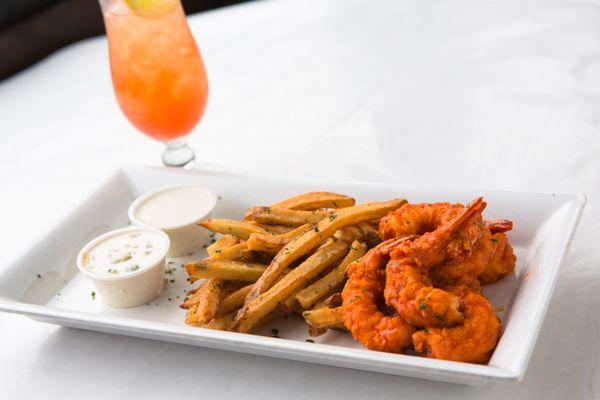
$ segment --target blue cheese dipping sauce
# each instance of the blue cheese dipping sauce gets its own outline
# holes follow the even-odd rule
[[[85,269],[95,274],[102,275],[113,276],[131,273],[150,266],[166,252],[164,236],[159,231],[144,229],[136,229],[111,236],[100,242],[83,254],[82,262]]]
[[[168,256],[177,257],[190,255],[202,249],[209,239],[209,232],[197,224],[208,217],[209,219],[216,204],[217,196],[210,190],[197,186],[183,185],[185,186],[176,186],[166,187],[151,191],[137,198],[129,208],[129,217],[132,222],[137,225],[149,226],[160,229],[168,235],[171,241],[171,246]]]
[[[169,237],[162,231],[147,227],[131,227],[108,232],[91,241],[80,251],[77,261],[78,268],[83,273],[93,282],[100,297],[105,304],[120,308],[137,306],[145,303],[160,295],[164,286],[164,274],[166,255],[170,246]]]

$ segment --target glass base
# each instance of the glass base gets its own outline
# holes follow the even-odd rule
[[[162,156],[162,160],[164,165],[171,167],[182,167],[191,168],[195,159],[195,155],[193,150],[187,144],[186,140],[175,140],[164,143],[166,144],[166,148]]]

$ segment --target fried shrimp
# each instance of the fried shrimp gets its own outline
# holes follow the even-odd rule
[[[429,276],[429,269],[448,260],[462,257],[467,258],[471,251],[474,238],[481,235],[481,213],[487,204],[479,197],[467,207],[460,206],[461,210],[454,217],[434,230],[423,234],[415,240],[407,241],[401,243],[382,246],[382,252],[390,251],[391,259],[386,268],[386,285],[384,293],[387,304],[395,308],[399,314],[412,324],[419,327],[430,326],[446,326],[458,324],[462,321],[463,316],[459,309],[460,302],[457,296],[442,289],[434,287]]]
[[[480,283],[477,279],[480,275],[485,270],[497,247],[489,228],[484,225],[481,230],[481,237],[475,244],[471,253],[468,257],[461,256],[456,260],[451,258],[445,263],[436,266],[431,269],[430,274],[432,280],[436,286],[457,285],[464,284],[470,287],[476,291],[480,291]]]
[[[504,233],[513,229],[513,222],[509,220],[503,219],[499,219],[497,220],[489,220],[484,222],[485,226],[489,228],[492,234],[493,233]]]
[[[383,292],[384,286],[382,282],[385,276],[383,268],[387,259],[380,249],[376,247],[368,252],[361,260],[351,266],[348,273],[349,278],[342,292],[343,304],[343,316],[344,324],[350,331],[354,338],[361,342],[367,348],[373,350],[398,353],[412,344],[412,334],[416,330],[401,317],[396,315],[388,315],[380,306],[383,302]]]
[[[396,210],[391,212],[381,219],[380,224],[380,235],[383,240],[387,240],[400,237],[407,235],[419,235],[430,232],[447,223],[465,208],[461,204],[440,203],[422,203],[420,204],[406,204]]]
[[[490,259],[482,272],[479,276],[479,281],[483,284],[489,284],[495,282],[514,271],[516,263],[516,257],[505,233],[495,233],[489,240],[494,246],[494,250]]]
[[[383,217],[379,223],[380,236],[386,241],[373,249],[350,269],[348,281],[342,293],[344,324],[361,343],[370,349],[392,352],[400,352],[407,347],[406,335],[415,329],[421,329],[411,335],[411,342],[418,354],[432,358],[466,362],[482,363],[487,361],[496,345],[500,334],[500,322],[488,300],[481,293],[481,285],[494,282],[514,270],[516,257],[505,233],[514,227],[511,220],[483,220],[482,213],[487,204],[479,197],[468,205],[445,203],[423,204],[407,204]]]
[[[488,300],[481,295],[472,293],[462,288],[457,291],[465,293],[462,298],[464,321],[459,326],[440,328],[427,328],[414,333],[412,338],[415,350],[418,354],[433,358],[464,362],[485,363],[489,358],[497,343],[500,331],[500,322]]]
[[[477,241],[469,257],[462,257],[458,260],[453,260],[432,268],[430,275],[435,286],[456,285],[465,284],[479,293],[481,284],[490,284],[511,273],[515,267],[516,258],[505,232],[512,229],[513,223],[508,220],[484,221],[481,238]]]

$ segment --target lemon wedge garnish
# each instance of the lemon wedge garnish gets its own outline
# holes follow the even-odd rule
[[[179,0],[125,0],[126,4],[136,13],[148,17],[156,17],[161,16],[165,14],[169,11],[176,6]]]

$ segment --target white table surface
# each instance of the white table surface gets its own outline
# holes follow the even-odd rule
[[[415,184],[586,193],[590,199],[561,275],[527,373],[522,383],[467,387],[225,352],[58,327],[0,313],[0,398],[167,398],[233,398],[428,399],[600,398],[600,245],[600,208],[596,201],[600,191],[600,9],[599,1],[469,1],[265,0],[190,17],[190,24],[202,50],[210,77],[211,93],[207,113],[191,140],[202,166],[259,175],[278,175],[388,181]],[[121,164],[158,164],[162,146],[135,132],[120,113],[114,100],[108,72],[106,40],[99,38],[71,46],[0,86],[0,236],[2,264],[25,252],[30,242],[48,230],[61,213],[80,201],[100,177]]]

